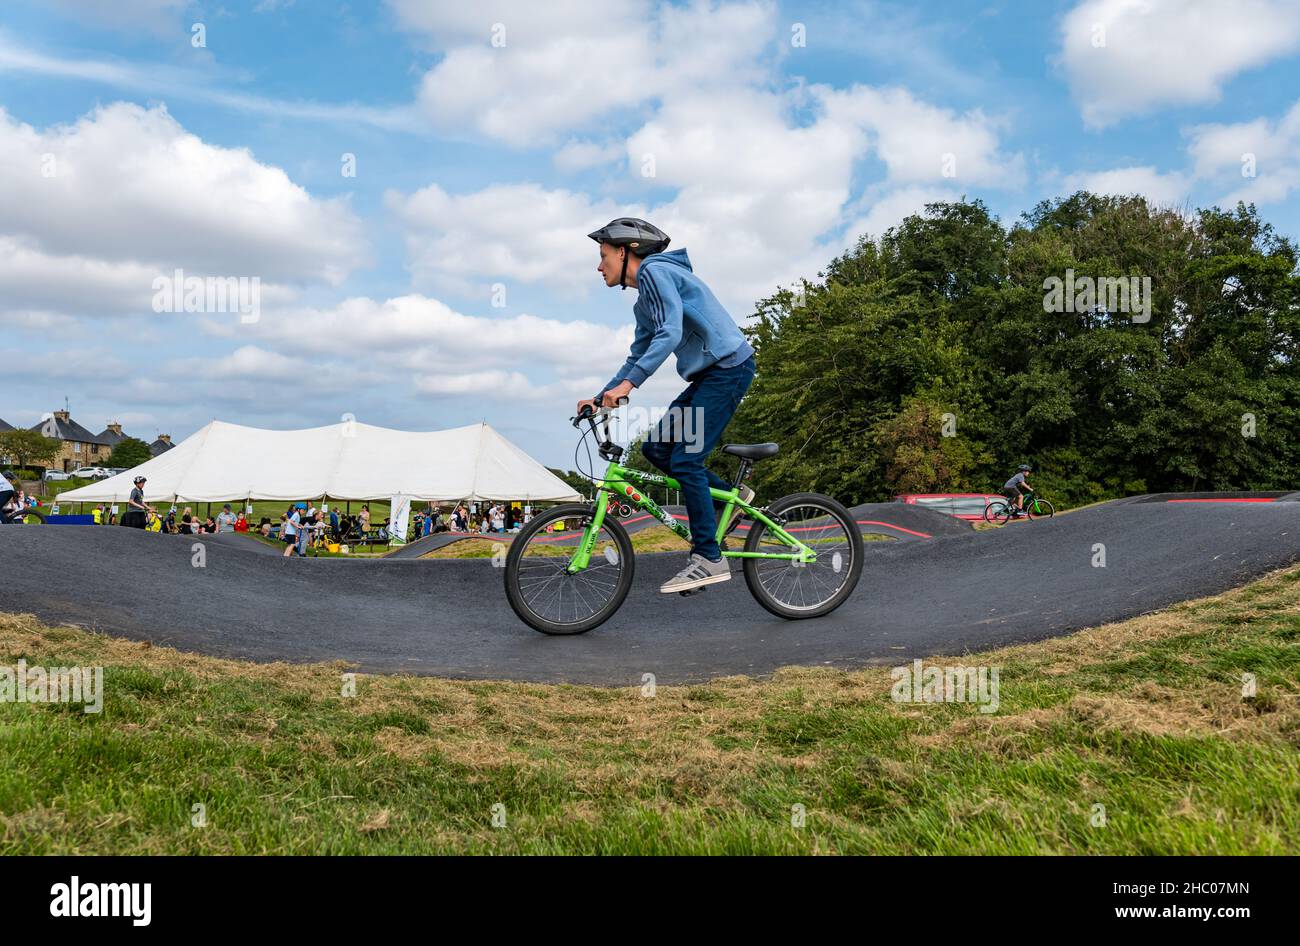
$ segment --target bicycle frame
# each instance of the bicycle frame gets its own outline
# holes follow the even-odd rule
[[[691,542],[690,527],[655,503],[645,492],[645,485],[664,486],[671,489],[680,489],[679,482],[668,476],[631,469],[611,461],[598,485],[595,500],[595,513],[584,534],[583,538],[566,569],[573,574],[587,567],[606,513],[609,495],[614,495],[653,516],[684,540]],[[817,561],[815,551],[788,533],[761,510],[740,499],[736,488],[725,491],[710,487],[711,498],[725,504],[717,526],[716,540],[721,544],[731,520],[737,509],[769,528],[774,536],[792,548],[789,553],[767,553],[724,550],[722,556],[732,558],[783,559],[805,564]]]

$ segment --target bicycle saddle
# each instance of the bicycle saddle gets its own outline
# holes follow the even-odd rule
[[[758,444],[728,444],[722,448],[724,453],[752,460],[757,460],[774,456],[779,452],[779,445],[771,442]]]

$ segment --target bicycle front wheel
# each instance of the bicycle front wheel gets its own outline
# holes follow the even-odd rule
[[[864,551],[861,534],[852,516],[839,502],[821,494],[801,493],[783,497],[767,507],[768,516],[777,516],[784,521],[783,530],[816,552],[816,562],[801,563],[786,559],[743,558],[743,571],[748,587],[758,603],[773,614],[793,620],[823,616],[838,608],[853,593],[862,572]],[[743,548],[747,552],[780,554],[794,551],[787,543],[775,535],[765,523],[755,519]]]
[[[1025,507],[1029,519],[1046,518],[1051,518],[1054,514],[1054,508],[1050,501],[1044,500],[1036,499],[1026,503]]]
[[[634,572],[634,553],[628,534],[613,516],[607,514],[595,536],[588,566],[577,572],[569,572],[570,561],[579,547],[596,511],[592,505],[573,504],[556,507],[531,519],[511,541],[505,564],[505,589],[510,606],[523,621],[535,630],[552,635],[583,634],[608,620],[622,604],[631,588]]]

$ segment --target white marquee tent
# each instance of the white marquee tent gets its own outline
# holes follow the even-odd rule
[[[60,494],[59,502],[126,502],[135,476],[146,476],[145,502],[173,501],[290,500],[324,497],[334,500],[385,500],[395,497],[434,501],[487,500],[567,501],[581,498],[577,492],[485,423],[442,431],[408,432],[349,422],[324,427],[286,431],[261,429],[214,421],[163,454],[119,475]]]

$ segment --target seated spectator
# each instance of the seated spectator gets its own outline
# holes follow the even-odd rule
[[[231,504],[227,503],[223,505],[221,512],[215,518],[215,527],[217,532],[233,532],[238,518],[235,513],[233,513]]]
[[[241,511],[237,514],[234,526],[234,531],[240,533],[247,533],[249,530],[249,526],[245,512]]]

